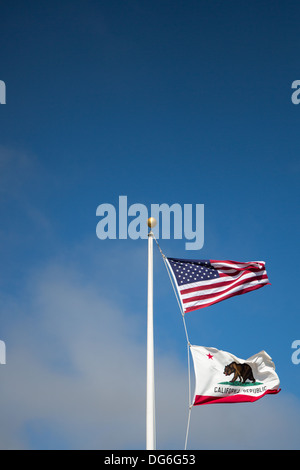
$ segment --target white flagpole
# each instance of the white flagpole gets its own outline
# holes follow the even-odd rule
[[[153,321],[153,234],[151,229],[156,225],[156,220],[151,217],[148,220],[148,225],[150,229],[148,236],[148,287],[147,310],[147,379],[146,402],[146,450],[155,450],[156,448],[155,415],[155,396],[154,373],[154,344]]]

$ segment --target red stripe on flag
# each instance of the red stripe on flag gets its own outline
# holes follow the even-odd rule
[[[268,279],[267,275],[263,275],[259,276],[252,277],[254,278],[253,279],[249,278],[240,280],[240,281],[232,283],[232,281],[224,282],[216,285],[217,288],[228,285],[231,286],[221,291],[210,293],[212,294],[206,294],[193,297],[188,297],[190,298],[183,299],[183,303],[189,303],[193,301],[209,299],[223,294],[232,290],[232,289],[244,284],[254,281],[260,281],[264,279]],[[187,293],[185,290],[185,292],[181,291],[182,295]],[[199,288],[198,290],[203,290],[203,288]],[[205,290],[208,290],[208,287],[206,287]]]
[[[200,305],[196,305],[192,307],[188,307],[184,309],[185,313],[199,309],[206,307],[224,300],[234,296],[240,295],[260,288],[271,283],[267,282],[269,283],[258,284],[260,285],[253,286],[239,290],[238,292],[234,292],[221,297],[220,299],[205,303],[206,304]]]
[[[218,283],[215,279],[216,282],[211,283],[213,282],[204,281],[200,283],[202,284],[191,288],[181,288],[180,291],[181,295],[183,295],[195,292],[212,289],[213,288],[226,287],[224,286],[230,285],[233,287],[237,286],[240,283],[246,282],[250,282],[251,278],[244,279],[243,281],[237,281],[243,277],[242,273],[237,279],[233,281],[234,280],[229,279],[225,281],[221,281],[221,279]],[[267,274],[263,274],[258,276],[257,275],[253,276],[253,280],[255,280],[268,279],[268,278]],[[228,278],[228,275],[222,275],[225,276]]]
[[[264,269],[265,267],[265,262],[237,262],[229,260],[209,260],[212,265],[217,264],[223,267],[227,264],[233,268],[238,269],[245,269],[245,267],[249,267],[259,269]],[[260,268],[257,267],[260,266]]]
[[[238,394],[222,397],[215,396],[196,395],[193,406],[218,403],[233,403],[250,402],[254,402],[258,400],[264,396],[268,394],[275,394],[279,393],[282,389],[278,389],[274,390],[268,390],[262,394],[258,396],[254,396]]]

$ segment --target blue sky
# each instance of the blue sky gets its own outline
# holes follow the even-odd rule
[[[5,448],[71,448],[134,449],[145,448],[146,294],[147,242],[143,240],[99,240],[96,236],[96,208],[103,203],[118,204],[119,195],[127,195],[129,203],[205,204],[205,244],[198,252],[185,250],[185,240],[160,240],[164,254],[180,258],[265,260],[271,285],[188,315],[187,320],[191,343],[224,349],[244,359],[264,349],[272,356],[281,380],[282,393],[250,405],[237,405],[245,425],[235,423],[231,406],[199,407],[192,412],[190,448],[300,448],[297,432],[300,415],[300,367],[291,363],[292,341],[299,339],[298,276],[300,107],[291,103],[291,83],[299,78],[299,3],[295,1],[163,1],[65,1],[12,2],[1,5],[1,58],[0,79],[6,83],[6,105],[0,105],[0,257],[0,330],[7,347],[7,364],[0,369],[1,402],[0,447]],[[187,415],[187,377],[185,336],[180,315],[159,251],[154,252],[154,298],[158,448],[183,448]]]

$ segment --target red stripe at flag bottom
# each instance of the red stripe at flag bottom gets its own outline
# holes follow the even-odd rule
[[[254,402],[258,400],[264,396],[268,394],[278,394],[281,390],[280,388],[275,390],[267,390],[263,393],[258,396],[253,395],[253,396],[246,395],[240,394],[221,397],[216,397],[200,395],[196,395],[194,401],[193,406],[208,404],[223,403],[235,403],[250,402]]]

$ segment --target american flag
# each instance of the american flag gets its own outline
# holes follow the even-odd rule
[[[210,260],[190,260],[171,258],[167,258],[167,262],[176,284],[184,313],[206,307],[231,297],[249,292],[262,287],[267,284],[270,284],[268,278],[265,268],[265,262],[261,261],[245,262]]]

